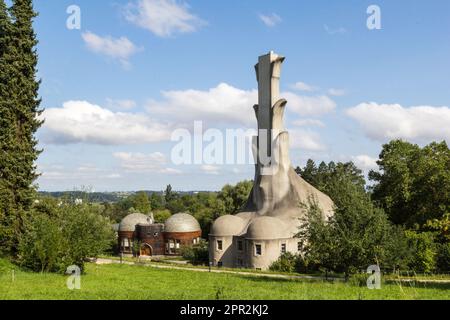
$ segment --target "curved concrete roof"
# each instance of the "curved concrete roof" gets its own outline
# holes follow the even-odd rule
[[[151,217],[145,215],[140,213],[132,213],[123,218],[119,225],[119,231],[135,231],[136,225],[140,224],[147,225],[153,223]]]
[[[237,216],[230,215],[222,216],[215,220],[214,224],[212,226],[210,233],[213,236],[229,236],[238,235],[242,233],[246,225],[246,221],[241,218]]]
[[[284,221],[274,217],[266,216],[262,216],[252,220],[247,230],[246,237],[248,239],[263,240],[280,239],[291,238],[293,235],[288,230],[287,226]]]
[[[185,213],[177,213],[166,220],[165,224],[165,232],[190,232],[201,231],[200,225],[196,219],[192,215]]]

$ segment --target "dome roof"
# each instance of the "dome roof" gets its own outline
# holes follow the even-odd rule
[[[200,225],[196,219],[192,215],[185,213],[179,213],[172,216],[166,220],[165,224],[165,232],[190,232],[201,231]]]
[[[139,224],[148,225],[154,222],[152,220],[149,216],[139,213],[132,213],[123,218],[119,225],[119,231],[135,231],[135,227]]]
[[[214,224],[212,226],[210,234],[214,236],[230,236],[237,235],[241,234],[244,230],[246,223],[243,219],[237,216],[230,215],[222,216],[215,220]]]
[[[280,220],[280,219],[268,216],[262,216],[252,220],[247,230],[246,238],[251,239],[265,240],[276,239],[280,239],[289,238],[293,236],[289,231],[284,221]]]

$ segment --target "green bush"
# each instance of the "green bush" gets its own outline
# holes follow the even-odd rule
[[[19,241],[19,249],[17,261],[21,266],[40,272],[64,272],[69,265],[76,265],[83,269],[86,258],[94,258],[112,247],[114,240],[114,233],[111,227],[110,221],[102,216],[95,206],[88,204],[77,205],[71,204],[58,204],[52,205],[47,203],[44,211],[41,206],[34,206],[24,226],[24,232]]]
[[[319,271],[320,271],[320,265],[309,259],[306,256],[298,255],[296,262],[295,268],[296,272],[301,273],[315,273]]]
[[[437,266],[438,272],[443,273],[450,273],[450,243],[444,243],[439,246],[439,248],[437,258]]]
[[[279,257],[279,259],[272,263],[269,269],[272,271],[291,273],[296,271],[298,256],[295,255],[291,253],[288,252],[283,254]]]
[[[200,243],[192,246],[188,246],[184,247],[181,249],[181,253],[182,257],[194,265],[201,265],[208,264],[209,260],[209,253],[207,241],[201,240]]]
[[[431,232],[417,232],[409,230],[405,232],[410,247],[413,251],[413,255],[409,264],[409,268],[414,271],[420,273],[430,273],[434,272],[436,268],[437,256],[437,246],[435,243],[435,233]]]

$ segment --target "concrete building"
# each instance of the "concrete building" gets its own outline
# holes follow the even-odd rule
[[[154,223],[153,215],[149,216],[139,213],[134,213],[127,216],[120,222],[118,230],[118,243],[120,253],[127,255],[154,256],[171,255],[179,255],[182,247],[196,244],[200,241],[201,231],[198,221],[191,215],[184,213],[180,213],[173,215],[163,223]]]
[[[298,253],[302,249],[301,245],[295,235],[299,232],[300,218],[304,216],[312,200],[321,208],[326,219],[333,214],[333,202],[329,197],[313,187],[297,175],[291,164],[289,154],[289,134],[284,128],[283,118],[287,101],[279,97],[279,81],[284,57],[271,52],[258,58],[260,62],[255,66],[258,81],[259,103],[254,108],[258,124],[258,136],[253,138],[253,148],[255,160],[255,175],[253,189],[245,207],[242,212],[232,216],[222,216],[213,223],[209,236],[209,250],[210,262],[215,266],[252,268],[265,270],[284,252]]]

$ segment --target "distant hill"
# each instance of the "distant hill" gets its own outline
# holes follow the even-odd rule
[[[164,191],[157,191],[143,190],[141,191],[128,191],[106,192],[96,192],[74,191],[58,191],[52,192],[40,191],[39,194],[43,196],[58,198],[81,199],[85,199],[91,202],[111,202],[109,203],[117,202],[125,198],[138,192],[144,192],[149,195],[156,193],[162,195]],[[205,191],[177,191],[175,192],[181,195],[191,195]]]

